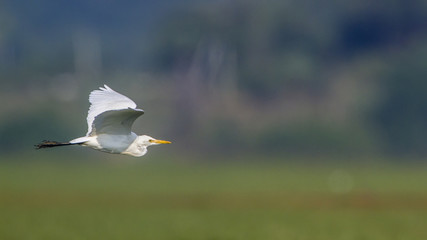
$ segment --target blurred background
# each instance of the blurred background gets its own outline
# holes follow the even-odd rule
[[[1,215],[0,239],[138,239],[142,230],[149,239],[346,239],[426,239],[427,233],[420,223],[427,221],[427,177],[425,173],[427,150],[427,2],[422,0],[381,0],[311,1],[193,0],[174,1],[54,0],[27,1],[3,0],[0,4],[0,185],[0,206],[7,214]],[[106,154],[83,148],[69,148],[35,151],[32,146],[44,139],[65,141],[85,135],[89,92],[104,84],[132,98],[146,113],[134,123],[134,132],[174,142],[167,146],[152,147],[143,160]]]

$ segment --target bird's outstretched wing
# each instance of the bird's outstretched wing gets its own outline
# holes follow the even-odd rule
[[[136,108],[136,104],[129,98],[113,90],[106,85],[104,87],[100,87],[100,90],[95,90],[90,93],[89,98],[91,105],[89,109],[87,118],[88,128],[87,136],[90,136],[103,133],[114,134],[130,134],[132,124],[138,117],[144,113],[144,111]]]
[[[135,109],[127,108],[129,109],[113,110],[107,111],[100,114],[96,116],[93,122],[92,127],[92,131],[91,135],[107,134],[118,135],[127,135],[131,133],[131,128],[133,123],[138,117],[144,113],[141,109]]]

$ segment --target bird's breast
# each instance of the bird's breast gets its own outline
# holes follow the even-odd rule
[[[101,134],[97,136],[97,141],[99,145],[99,149],[98,150],[106,151],[112,153],[120,153],[126,150],[133,143],[137,136],[132,134],[128,135],[115,135],[105,134]]]

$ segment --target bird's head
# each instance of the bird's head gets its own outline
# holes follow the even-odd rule
[[[147,147],[152,145],[165,144],[169,144],[172,142],[164,140],[159,140],[154,138],[150,136],[144,135],[140,135],[142,136],[138,136],[138,145],[141,145]]]

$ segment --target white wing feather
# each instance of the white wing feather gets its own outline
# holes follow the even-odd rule
[[[95,90],[90,93],[89,97],[89,101],[91,104],[88,113],[87,119],[88,127],[88,131],[86,136],[97,134],[97,130],[99,130],[102,128],[106,130],[110,128],[111,124],[123,124],[124,121],[126,121],[126,128],[116,126],[111,126],[115,129],[120,128],[125,130],[124,135],[128,129],[130,134],[130,128],[134,120],[139,116],[143,114],[143,110],[139,109],[136,109],[136,104],[132,100],[125,96],[113,90],[105,84],[104,87],[100,87],[100,90]],[[110,124],[110,127],[106,129],[106,124]],[[104,123],[103,119],[110,119]],[[113,110],[127,110],[125,111],[115,111]],[[111,120],[114,114],[114,121]],[[131,116],[133,111],[135,116]],[[109,118],[105,118],[108,114]],[[132,120],[129,123],[129,118]],[[94,127],[96,123],[97,127]],[[122,112],[125,114],[120,114]],[[113,114],[111,113],[116,112]]]

